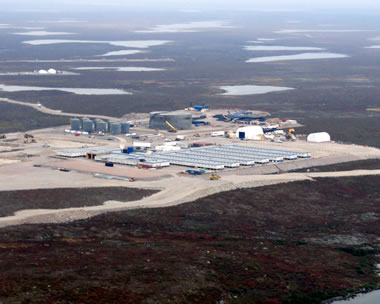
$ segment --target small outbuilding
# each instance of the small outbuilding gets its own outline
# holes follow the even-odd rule
[[[236,138],[242,139],[255,140],[261,140],[265,137],[264,136],[263,128],[259,126],[247,126],[249,127],[245,127],[239,128],[236,132]]]
[[[320,132],[316,133],[312,133],[307,136],[307,141],[310,142],[317,142],[315,143],[327,142],[331,141],[331,139],[330,135],[326,132]]]

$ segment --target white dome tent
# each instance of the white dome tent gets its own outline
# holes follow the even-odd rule
[[[57,74],[57,71],[55,69],[51,68],[46,72],[49,74]]]
[[[258,126],[248,126],[250,127],[246,127],[238,128],[238,130],[236,132],[236,137],[240,139],[260,140],[262,140],[264,135],[264,133],[262,127]]]
[[[43,75],[48,74],[48,71],[42,69],[38,71],[38,74],[45,74]]]
[[[331,139],[330,135],[326,132],[321,132],[317,133],[312,133],[308,135],[307,140],[309,142],[321,143],[322,142],[327,142],[331,141]]]

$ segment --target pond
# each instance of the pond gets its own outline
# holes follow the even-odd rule
[[[331,304],[379,304],[380,302],[380,290],[376,290],[371,292],[363,294],[359,294],[356,296],[350,299],[333,301]]]
[[[297,60],[327,59],[340,58],[345,58],[349,57],[348,55],[335,53],[327,53],[320,52],[322,53],[305,53],[292,55],[270,56],[252,58],[246,61],[248,63],[256,63],[269,62],[278,61]]]
[[[8,92],[31,91],[62,91],[71,93],[79,95],[132,95],[132,93],[119,89],[113,89],[91,88],[67,88],[47,87],[25,86],[10,85],[0,84],[0,91]]]

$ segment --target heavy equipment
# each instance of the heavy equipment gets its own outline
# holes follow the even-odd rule
[[[293,140],[293,142],[296,138],[296,136],[295,129],[291,128],[292,129],[289,129],[286,135],[286,138],[289,140]]]
[[[0,139],[6,139],[7,138],[5,134],[0,134]]]
[[[170,127],[169,132],[175,132],[173,133],[177,132],[177,129],[171,124],[167,121],[164,122]]]
[[[36,139],[33,135],[25,133],[24,136],[24,143],[36,143],[38,142],[37,137]]]
[[[210,180],[218,180],[222,177],[220,175],[216,173],[212,173],[209,177]]]
[[[231,121],[232,119],[231,118],[226,116],[227,115],[222,115],[223,118],[227,121]]]

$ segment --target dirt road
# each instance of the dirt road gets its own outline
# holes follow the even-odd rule
[[[5,217],[0,219],[0,227],[23,224],[46,223],[59,223],[88,218],[105,212],[120,211],[141,208],[157,208],[177,205],[195,200],[215,193],[243,188],[247,188],[305,180],[311,180],[317,177],[337,177],[371,175],[380,175],[380,170],[358,170],[354,171],[332,172],[306,173],[290,173],[274,175],[229,176],[217,181],[210,181],[203,178],[189,177],[176,177],[169,180],[165,180],[150,182],[136,182],[130,187],[156,189],[161,189],[162,191],[144,199],[130,202],[110,201],[105,202],[104,205],[92,207],[62,209],[56,210],[34,209],[36,210],[23,210],[18,212],[13,216]]]
[[[67,113],[63,112],[60,110],[54,110],[46,107],[37,103],[31,103],[13,100],[6,98],[0,98],[0,102],[4,102],[8,103],[13,104],[30,107],[36,110],[46,114],[63,116],[76,117],[81,117],[96,118],[110,120],[116,120],[119,118],[109,116],[99,115],[89,114]]]

